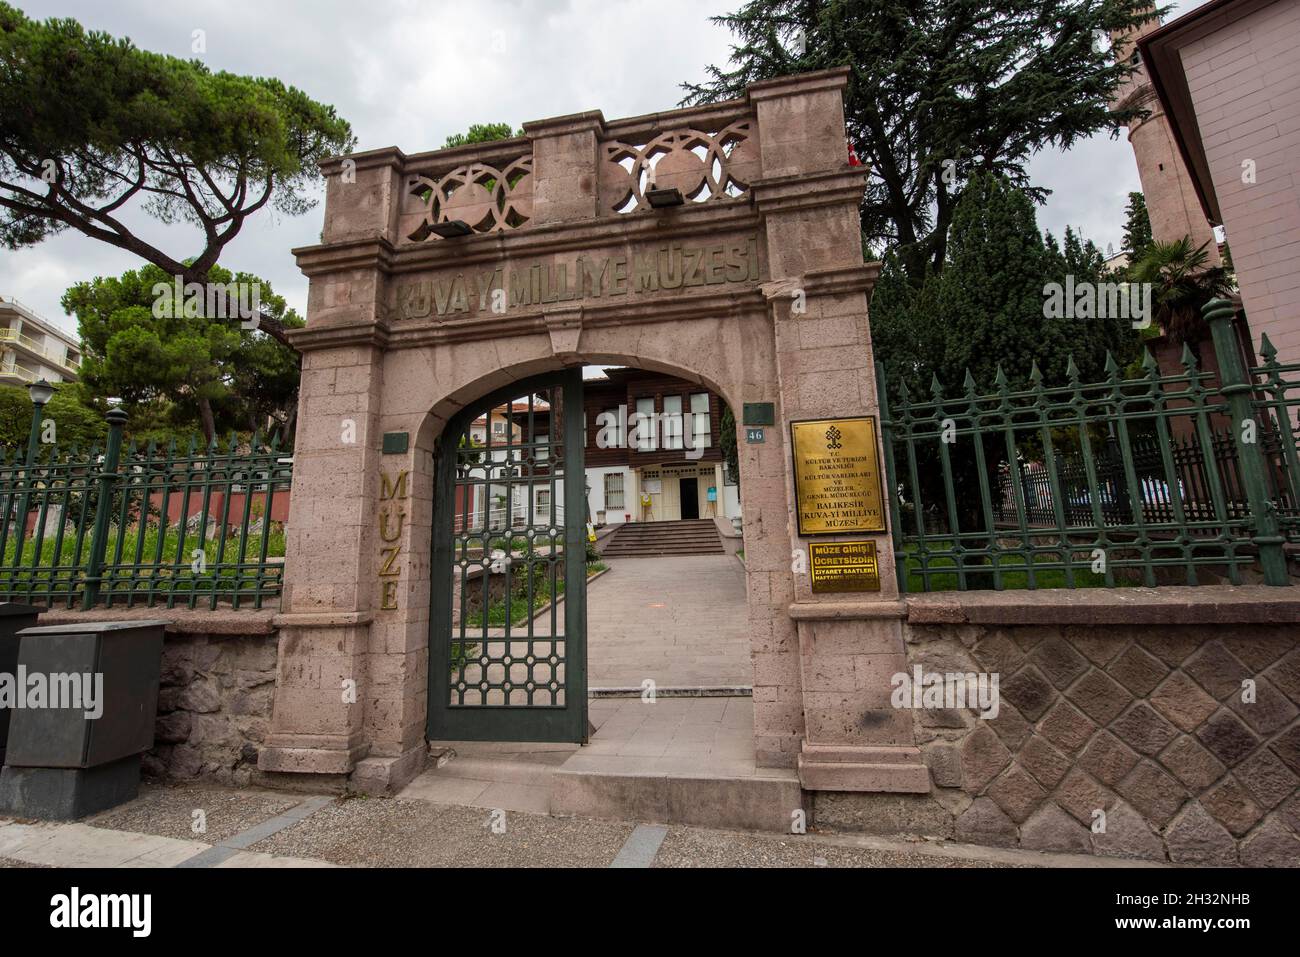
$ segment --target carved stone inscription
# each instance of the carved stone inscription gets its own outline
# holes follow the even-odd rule
[[[401,470],[394,479],[386,472],[381,472],[380,506],[378,520],[381,562],[378,574],[380,594],[380,609],[385,610],[397,610],[400,569],[396,562],[401,550],[401,538],[407,515],[403,503],[408,497],[408,470]]]
[[[397,288],[397,316],[403,320],[475,314],[504,314],[509,310],[571,301],[636,295],[704,286],[758,282],[759,275],[758,240],[753,236],[740,240],[701,245],[669,244],[628,255],[578,255],[570,261],[551,259],[543,262],[515,264],[408,283]]]

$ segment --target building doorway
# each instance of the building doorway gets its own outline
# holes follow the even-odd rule
[[[682,520],[699,520],[698,479],[694,476],[680,478],[680,511]]]

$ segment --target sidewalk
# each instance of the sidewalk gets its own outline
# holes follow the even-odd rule
[[[743,567],[733,555],[607,559],[611,571],[591,583],[587,594],[589,684],[593,688],[641,688],[644,681],[652,679],[659,688],[752,686],[748,614]]]
[[[851,835],[765,835],[693,827],[599,821],[441,804],[420,800],[299,796],[251,789],[237,790],[206,786],[147,786],[135,801],[80,823],[21,822],[0,817],[0,867],[530,867],[976,867],[1143,866],[1134,862],[943,844],[912,843]],[[207,829],[195,834],[196,821]]]

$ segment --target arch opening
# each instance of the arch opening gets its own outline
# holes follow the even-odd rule
[[[429,738],[436,742],[483,737],[524,742],[564,734],[531,712],[512,722],[500,712],[567,709],[581,725],[580,740],[597,740],[610,755],[641,744],[631,741],[650,717],[640,706],[664,699],[650,724],[665,736],[662,757],[704,767],[722,754],[729,763],[753,764],[752,676],[738,468],[725,468],[722,419],[731,410],[721,386],[709,377],[662,360],[630,364],[624,353],[586,353],[584,366],[542,360],[506,370],[513,384],[500,386],[495,372],[436,402],[428,421],[444,424],[436,437],[422,432],[421,443],[435,451],[430,635]],[[462,713],[474,707],[494,709],[492,717]]]

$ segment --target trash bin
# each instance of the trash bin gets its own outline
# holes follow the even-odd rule
[[[6,602],[0,604],[0,681],[4,681],[7,675],[10,681],[16,680],[19,644],[17,631],[36,625],[37,616],[43,609],[19,603]],[[0,699],[0,766],[5,763],[6,746],[12,710]]]
[[[18,707],[12,709],[5,766],[0,771],[0,811],[24,817],[55,820],[74,820],[130,800],[138,794],[141,755],[153,745],[165,620],[102,622],[26,628],[17,634],[20,641],[17,670],[24,680]]]

